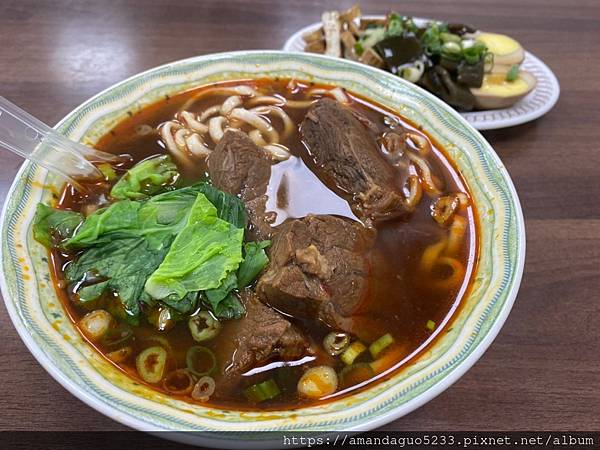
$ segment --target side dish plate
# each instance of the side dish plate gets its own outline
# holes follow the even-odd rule
[[[551,110],[559,98],[560,88],[557,78],[547,65],[531,53],[525,52],[525,59],[522,64],[522,68],[533,74],[537,80],[536,88],[524,98],[512,106],[504,109],[465,112],[460,114],[477,130],[486,130],[504,128],[522,124],[539,118]],[[282,50],[293,52],[304,52],[305,44],[302,36],[319,28],[322,23],[314,23],[295,32],[285,43]],[[386,16],[364,16],[368,19],[382,19]],[[429,21],[429,19],[415,18],[417,24]]]
[[[218,447],[263,448],[283,446],[279,435],[246,433],[252,431],[288,432],[293,430],[318,432],[369,430],[385,424],[410,412],[438,395],[458,379],[473,365],[495,338],[510,311],[518,290],[523,269],[525,250],[524,222],[517,194],[504,166],[488,143],[465,119],[432,95],[397,77],[356,63],[316,55],[270,51],[256,51],[207,55],[171,63],[134,76],[108,89],[82,104],[57,124],[56,129],[70,138],[92,144],[127,116],[164,97],[196,86],[227,80],[272,77],[290,77],[327,84],[336,84],[385,106],[418,124],[444,147],[463,175],[475,202],[480,226],[478,264],[471,292],[465,299],[451,326],[409,367],[371,388],[329,403],[297,410],[258,412],[225,411],[188,403],[167,396],[137,383],[110,364],[86,343],[71,323],[56,294],[49,271],[46,250],[33,239],[31,228],[36,203],[50,201],[64,182],[37,165],[27,162],[23,164],[9,192],[1,218],[0,283],[8,312],[23,341],[42,366],[62,385],[81,400],[106,415],[133,428],[148,431],[185,431],[214,432],[218,434],[167,434],[168,438]]]

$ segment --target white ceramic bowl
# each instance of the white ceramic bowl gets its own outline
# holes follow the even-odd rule
[[[390,379],[353,395],[322,405],[295,410],[252,412],[221,411],[172,399],[137,383],[113,367],[82,339],[69,320],[58,299],[50,279],[46,250],[32,238],[31,227],[36,203],[50,201],[62,181],[39,166],[28,162],[23,164],[8,194],[1,220],[1,282],[2,292],[10,317],[26,345],[43,367],[70,392],[100,412],[133,428],[149,431],[237,431],[219,436],[173,434],[169,437],[222,447],[238,446],[264,448],[282,444],[271,436],[243,434],[247,431],[341,431],[373,429],[404,415],[430,400],[451,385],[480,357],[499,331],[511,308],[518,290],[524,262],[525,238],[522,214],[516,192],[503,164],[486,141],[459,114],[425,91],[395,76],[352,62],[307,54],[264,51],[253,51],[201,56],[161,66],[130,78],[89,99],[59,122],[56,129],[73,139],[92,144],[122,119],[169,94],[212,82],[242,78],[289,77],[342,86],[389,108],[420,125],[444,147],[463,175],[474,198],[480,225],[478,264],[470,294],[465,299],[452,325],[413,363]]]

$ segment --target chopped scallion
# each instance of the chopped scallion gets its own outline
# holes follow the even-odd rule
[[[149,383],[157,383],[162,379],[167,359],[167,354],[166,350],[159,346],[155,346],[146,349],[139,354],[136,358],[136,368],[138,373],[143,380]]]
[[[341,354],[348,346],[350,342],[350,337],[348,334],[339,332],[332,332],[325,336],[323,341],[323,345],[328,354],[335,356]]]
[[[116,180],[117,176],[117,175],[114,169],[110,164],[106,163],[98,164],[98,168],[100,171],[104,176],[106,180],[110,182]]]
[[[514,81],[518,78],[519,74],[519,66],[518,64],[514,64],[509,70],[506,76],[506,81],[510,82]]]
[[[472,44],[465,45],[467,41],[463,41],[462,48],[462,55],[468,64],[475,64],[479,62],[483,56],[487,51],[487,47],[480,42],[476,41]]]
[[[369,350],[373,358],[377,358],[380,353],[394,342],[393,336],[389,332],[378,339],[369,346]]]
[[[428,320],[428,322],[426,324],[426,328],[431,331],[435,330],[436,324],[433,320]]]
[[[188,319],[188,326],[193,338],[197,342],[202,342],[210,340],[217,336],[220,332],[221,326],[220,322],[208,311],[202,311]]]
[[[444,32],[440,32],[440,38],[442,42],[446,43],[447,42],[454,42],[460,44],[461,40],[460,36],[456,34]]]
[[[280,392],[279,387],[273,379],[269,379],[269,380],[253,385],[249,387],[244,390],[244,394],[247,399],[252,402],[257,403],[274,398],[281,393]]]
[[[188,370],[196,376],[210,375],[216,367],[216,358],[213,352],[208,348],[200,346],[191,346],[187,352],[186,357],[186,362]]]
[[[364,48],[362,43],[360,42],[356,42],[354,45],[354,49],[357,56],[361,56],[364,52]]]
[[[441,52],[443,56],[452,59],[459,59],[461,55],[461,47],[459,43],[451,41],[448,41],[443,44],[441,48]]]
[[[354,362],[357,357],[367,350],[366,346],[360,341],[355,341],[341,354],[341,359],[346,365],[350,365]]]

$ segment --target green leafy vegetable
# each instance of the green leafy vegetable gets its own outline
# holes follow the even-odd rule
[[[84,303],[96,300],[101,297],[106,290],[109,286],[109,281],[102,281],[96,283],[85,286],[85,285],[76,291],[79,297],[80,302]],[[74,279],[70,282],[77,283],[78,279]]]
[[[162,299],[162,303],[174,309],[177,313],[184,314],[188,314],[194,311],[197,305],[199,294],[198,292],[189,292],[181,299],[177,299],[169,297]]]
[[[157,208],[157,219],[158,223],[171,223],[175,220],[175,216],[179,217],[182,211],[188,212],[196,200],[198,194],[204,194],[209,202],[213,204],[217,211],[218,217],[226,221],[239,228],[245,228],[247,221],[245,207],[243,203],[238,197],[222,192],[211,185],[207,183],[201,182],[190,186],[167,192],[152,197],[147,204]]]
[[[245,228],[247,224],[247,218],[244,203],[237,197],[226,193],[219,190],[213,186],[207,183],[198,183],[188,188],[195,192],[204,194],[210,203],[215,206],[219,218],[223,219],[238,228]]]
[[[245,309],[238,299],[236,295],[231,292],[235,289],[240,289],[249,286],[256,277],[269,261],[264,249],[270,245],[270,241],[263,241],[259,242],[249,242],[244,245],[244,258],[240,265],[236,274],[231,271],[219,287],[206,291],[205,296],[206,300],[213,312],[217,317],[226,319],[239,318],[244,314]]]
[[[165,258],[158,268],[148,279],[145,285],[146,292],[153,298],[174,301],[184,298],[187,293],[195,291],[202,291],[219,287],[228,274],[237,269],[242,259],[241,250],[244,230],[236,227],[217,216],[217,208],[211,204],[205,195],[199,193],[192,208],[186,225],[177,236]]]
[[[245,227],[246,217],[244,206],[240,199],[220,191],[206,183],[199,183],[192,186],[163,193],[155,196],[146,201],[123,200],[114,203],[107,208],[103,208],[88,216],[82,226],[78,228],[77,233],[64,243],[64,248],[83,248],[101,244],[125,237],[140,236],[146,236],[150,241],[158,233],[158,243],[162,242],[163,234],[177,234],[185,225],[189,211],[199,193],[205,194],[209,201],[215,205],[219,217],[239,228]]]
[[[226,297],[215,306],[213,308],[213,313],[219,318],[228,320],[233,319],[238,319],[242,317],[245,313],[245,309],[236,295],[231,291]]]
[[[39,242],[48,248],[52,248],[56,243],[71,237],[77,228],[83,221],[83,216],[79,213],[71,211],[52,208],[41,203],[38,203],[34,219],[33,232],[34,238]]]
[[[76,291],[82,301],[89,301],[97,299],[108,289],[118,295],[126,313],[133,322],[140,313],[139,301],[143,292],[146,280],[158,267],[166,254],[168,247],[167,242],[159,249],[151,248],[148,241],[140,237],[132,237],[115,240],[99,247],[94,247],[89,249],[67,267],[65,274],[67,280],[71,285],[83,284],[82,290]],[[86,280],[90,278],[99,282],[85,286]]]
[[[214,312],[219,302],[226,298],[230,292],[238,287],[238,279],[235,272],[230,272],[218,287],[213,289],[206,290],[205,295],[207,301],[212,308]]]
[[[71,238],[64,242],[65,248],[80,248],[110,241],[115,238],[135,235],[139,228],[138,217],[138,212],[141,206],[141,203],[128,200],[124,200],[113,204],[106,208],[100,209],[88,216],[83,224]]]
[[[216,317],[224,319],[236,319],[242,317],[245,312],[245,309],[237,297],[232,291],[238,287],[238,279],[234,272],[231,271],[219,287],[215,289],[207,290],[205,293],[205,299],[207,303]]]
[[[156,195],[146,200],[136,201],[127,199],[118,201],[91,214],[85,219],[78,213],[53,209],[43,205],[38,206],[33,235],[45,245],[70,250],[83,249],[83,253],[68,266],[65,273],[68,282],[83,303],[97,300],[109,291],[116,295],[109,306],[117,309],[120,315],[132,323],[138,320],[141,302],[154,307],[159,300],[179,314],[188,314],[196,308],[200,291],[209,291],[211,308],[222,317],[239,317],[245,312],[243,307],[231,290],[239,287],[236,272],[241,261],[244,228],[247,220],[244,206],[240,199],[222,192],[207,183],[198,184]],[[110,297],[102,297],[104,303]],[[224,285],[223,280],[232,280]]]
[[[175,183],[179,177],[179,173],[176,166],[168,155],[158,155],[145,160],[137,164],[128,171],[113,187],[110,194],[114,199],[142,199],[154,194]]]
[[[271,242],[269,241],[262,241],[260,242],[252,242],[246,243],[244,247],[245,251],[245,256],[239,268],[237,277],[238,281],[238,287],[241,288],[249,286],[256,277],[263,269],[268,264],[269,260],[266,254],[265,249],[270,246]]]

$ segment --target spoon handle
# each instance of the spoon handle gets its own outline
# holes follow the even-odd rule
[[[101,179],[103,174],[88,160],[98,160],[112,162],[119,162],[119,156],[98,151],[68,139],[6,99],[0,96],[0,145],[21,156],[37,163],[51,171],[59,173],[72,181],[83,178]]]

